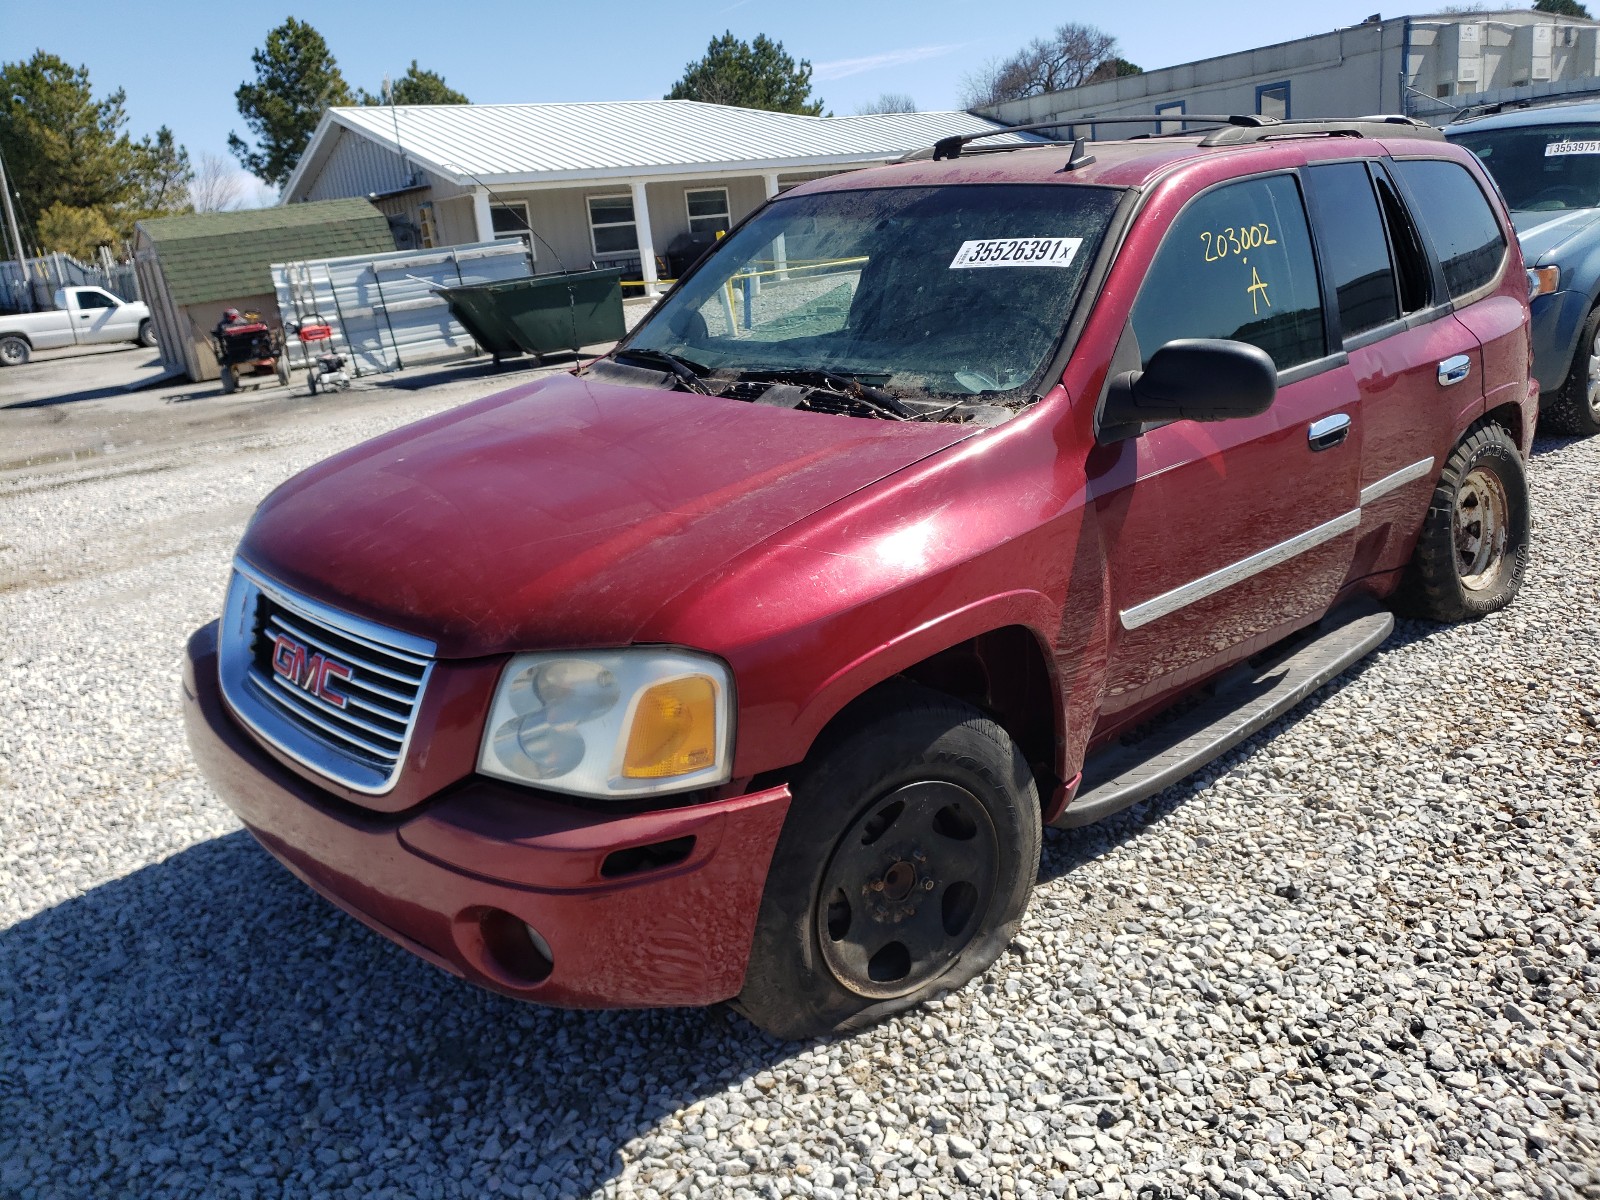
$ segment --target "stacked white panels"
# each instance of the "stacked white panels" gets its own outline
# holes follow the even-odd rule
[[[334,329],[334,349],[345,357],[348,368],[356,375],[392,372],[418,363],[478,353],[478,346],[454,318],[434,288],[483,283],[526,276],[532,271],[525,243],[519,239],[435,249],[273,264],[272,271],[275,289],[291,347],[291,361],[300,361],[292,326],[319,317]]]

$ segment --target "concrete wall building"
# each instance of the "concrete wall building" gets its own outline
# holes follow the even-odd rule
[[[1522,10],[1372,18],[1363,24],[1301,39],[1001,104],[979,111],[1011,125],[1137,113],[1196,114],[1253,114],[1297,118],[1345,117],[1402,112],[1441,124],[1465,104],[1565,92],[1600,90],[1600,22]],[[1121,133],[1152,132],[1157,126],[1122,126]],[[1109,126],[1101,136],[1118,136]]]
[[[830,118],[801,116],[682,101],[631,101],[606,103],[372,107],[333,108],[326,113],[283,192],[284,204],[338,197],[368,197],[390,218],[400,248],[456,245],[519,236],[530,242],[536,273],[611,265],[631,267],[651,293],[677,247],[726,229],[777,192],[803,180],[888,161],[947,136],[1002,128],[1001,123],[963,112],[909,113]]]

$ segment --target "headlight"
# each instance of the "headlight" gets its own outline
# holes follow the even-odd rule
[[[616,651],[526,654],[515,657],[502,674],[483,736],[477,768],[486,775],[556,791],[597,797],[642,795],[678,791],[726,782],[731,774],[732,681],[726,666],[716,659],[684,652],[643,647]]]

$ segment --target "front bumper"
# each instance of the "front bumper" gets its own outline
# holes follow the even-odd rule
[[[196,632],[189,641],[183,688],[186,726],[191,749],[210,783],[262,845],[312,888],[375,930],[436,965],[487,988],[544,1004],[591,1008],[709,1004],[735,996],[741,989],[767,870],[790,801],[787,787],[685,808],[618,816],[549,801],[518,788],[475,778],[398,817],[366,811],[324,792],[268,755],[227,713],[218,686],[215,623]],[[607,878],[601,866],[614,851],[688,839],[693,843],[681,861]],[[550,951],[530,954],[522,923],[536,930]]]

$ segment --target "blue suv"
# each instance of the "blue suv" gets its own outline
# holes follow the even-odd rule
[[[1533,372],[1541,387],[1541,424],[1550,431],[1583,436],[1600,434],[1600,101],[1566,101],[1460,118],[1444,130],[1447,137],[1477,154],[1500,187],[1517,230],[1529,276],[1534,357]]]

